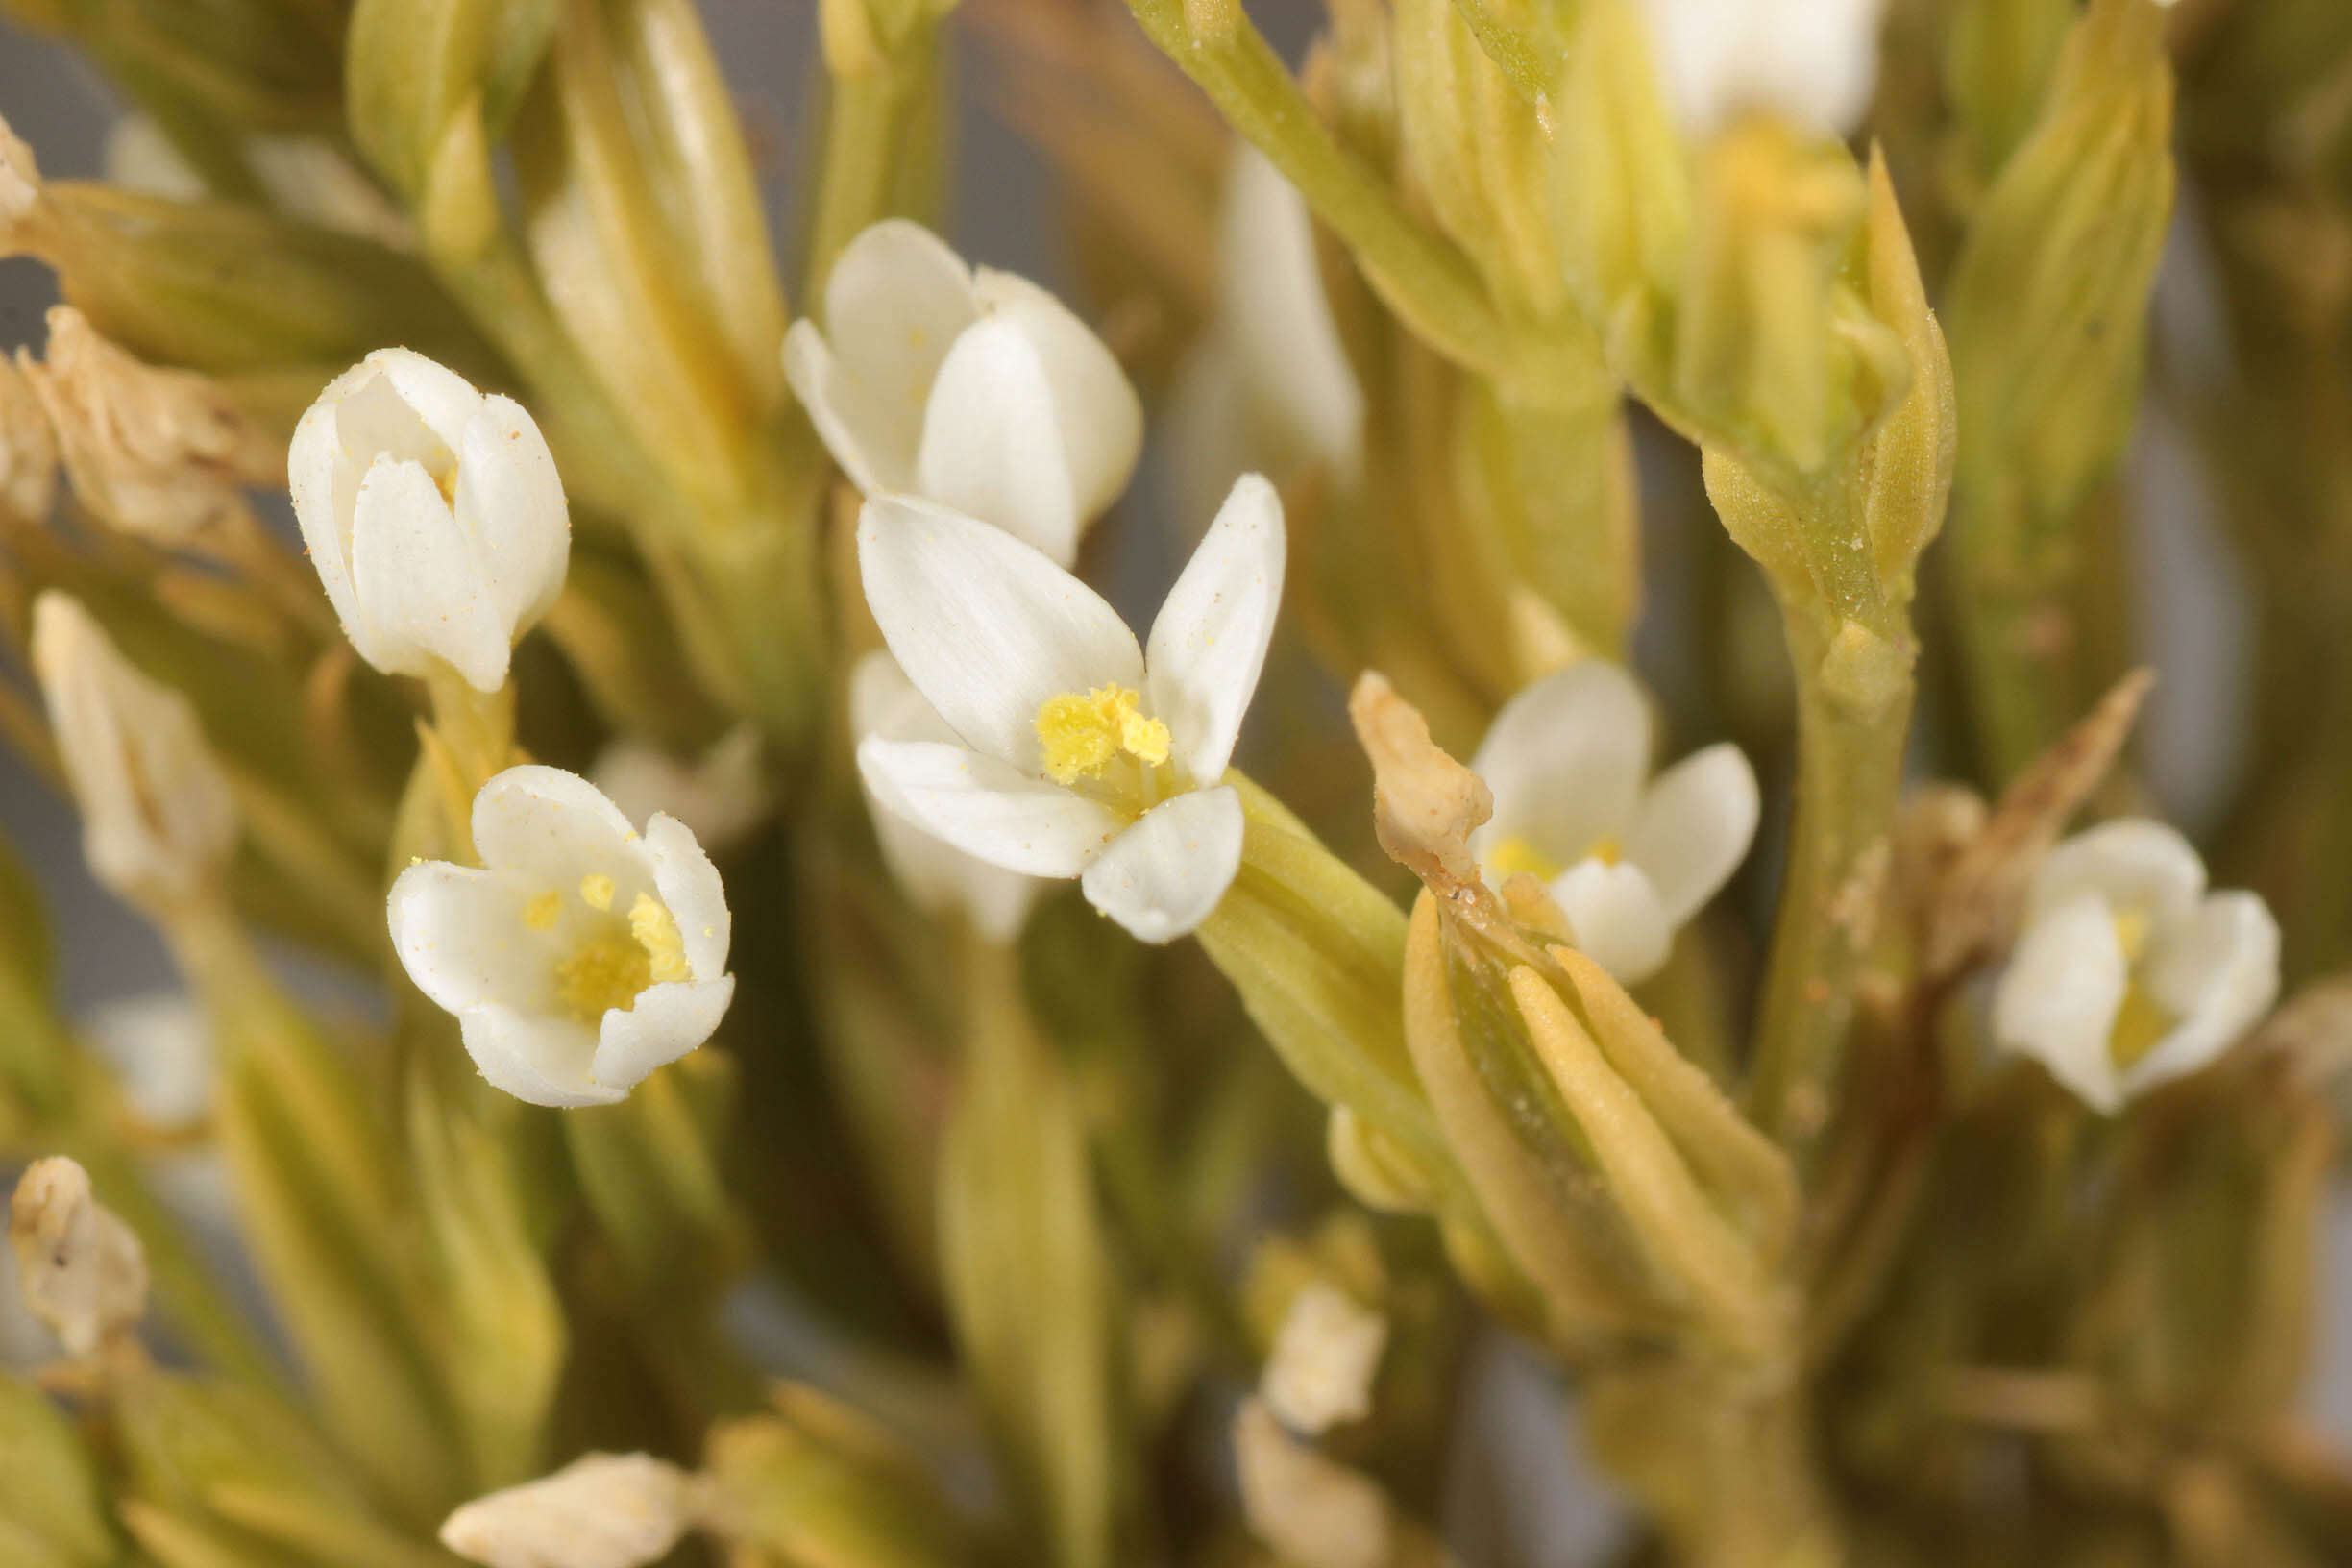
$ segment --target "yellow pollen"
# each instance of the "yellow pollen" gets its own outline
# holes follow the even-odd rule
[[[2117,940],[2127,965],[2137,965],[2143,955],[2150,933],[2150,923],[2146,914],[2134,910],[2112,912],[2111,920]]]
[[[1040,709],[1035,723],[1047,776],[1064,785],[1099,774],[1122,752],[1152,768],[1166,762],[1171,751],[1171,737],[1165,723],[1143,713],[1137,691],[1107,684],[1085,694],[1067,693],[1051,698]]]
[[[645,947],[615,933],[590,939],[555,968],[556,992],[576,1020],[594,1025],[608,1009],[630,1010],[638,994],[652,981],[652,961]]]
[[[525,906],[522,919],[526,926],[533,931],[546,931],[554,927],[560,912],[561,894],[551,890],[533,898]]]
[[[609,875],[593,873],[583,877],[579,885],[579,894],[583,901],[596,910],[609,912],[615,894],[615,883]]]
[[[1614,866],[1622,861],[1624,852],[1621,841],[1613,835],[1605,835],[1589,846],[1586,858],[1598,860],[1604,865]]]
[[[2129,985],[2111,1031],[2109,1045],[2111,1059],[2118,1068],[2129,1068],[2149,1053],[2173,1027],[2177,1020],[2136,981]]]
[[[648,957],[650,976],[656,982],[685,982],[693,977],[684,953],[681,935],[669,910],[648,894],[639,893],[628,915],[631,934]]]
[[[1536,847],[1527,837],[1509,834],[1497,844],[1485,858],[1499,877],[1523,872],[1548,882],[1558,875],[1563,868]]]

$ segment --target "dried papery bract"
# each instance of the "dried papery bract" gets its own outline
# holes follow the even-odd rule
[[[65,305],[50,310],[45,355],[37,361],[19,350],[18,367],[37,391],[54,428],[65,472],[82,502],[109,525],[159,547],[196,547],[243,508],[246,486],[278,486],[285,478],[283,450],[276,436],[254,426],[214,380],[195,374],[146,365],[99,334],[80,312]]]
[[[236,809],[226,778],[205,741],[192,705],[184,696],[147,677],[125,659],[80,602],[53,589],[35,603],[33,653],[65,769],[83,814],[85,853],[94,875],[116,894],[153,912],[184,910],[215,893],[237,836]]]
[[[61,1157],[35,1162],[19,1180],[10,1205],[10,1238],[16,1257],[18,1285],[28,1307],[53,1331],[69,1355],[86,1356],[135,1328],[146,1311],[148,1272],[141,1242],[121,1218],[95,1198],[88,1174],[73,1160]]]
[[[58,464],[58,441],[30,376],[12,360],[0,356],[0,512],[27,521],[45,521],[55,498]]]

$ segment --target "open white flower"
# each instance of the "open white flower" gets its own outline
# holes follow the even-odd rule
[[[1879,37],[1885,0],[1640,0],[1659,72],[1678,119],[1691,135],[1709,135],[1744,110],[1774,111],[1825,135],[1842,135],[1853,129],[1869,107],[1878,69]]]
[[[380,350],[330,384],[298,424],[288,454],[288,480],[304,541],[344,629],[362,658],[384,673],[421,675],[445,663],[479,691],[495,692],[504,684],[513,643],[550,609],[564,584],[570,539],[568,509],[552,457],[531,416],[510,398],[481,394],[453,372],[409,350]]]
[[[184,695],[145,675],[123,657],[81,602],[56,589],[44,591],[35,604],[31,651],[64,768],[82,816],[86,858],[96,880],[148,911],[184,906],[216,880],[235,845],[239,825],[232,789],[204,737],[194,706]]]
[[[1566,917],[1577,945],[1622,982],[1637,984],[1664,965],[1676,932],[1718,892],[1746,855],[1757,824],[1760,799],[1752,769],[1736,746],[1720,742],[1651,778],[1652,718],[1633,677],[1612,663],[1588,659],[1543,678],[1506,702],[1471,765],[1494,795],[1494,816],[1471,838],[1471,847],[1490,882],[1518,871],[1536,874]]]
[[[719,874],[687,827],[656,813],[641,836],[612,802],[580,777],[558,769],[527,764],[491,777],[475,798],[471,831],[484,869],[420,861],[396,879],[388,899],[390,930],[399,958],[421,992],[460,1018],[464,1044],[490,1084],[531,1104],[572,1107],[617,1102],[650,1072],[697,1048],[712,1035],[731,1000],[735,981],[725,970],[732,925]]]
[[[1141,448],[1140,404],[1113,355],[1089,328],[1050,294],[1020,277],[968,265],[919,224],[893,218],[868,228],[842,254],[825,282],[822,327],[804,319],[791,327],[783,348],[786,376],[837,462],[865,496],[918,495],[1006,529],[1066,566],[1074,558],[1083,527],[1123,490]]]
[[[2280,940],[2275,921],[2261,897],[2247,892],[2206,893],[2206,868],[2181,834],[2157,821],[2126,818],[2092,829],[2053,848],[2035,874],[2014,955],[1994,997],[1994,1032],[2001,1047],[2034,1057],[2085,1102],[2107,1115],[2152,1086],[2194,1072],[2212,1062],[2267,1011],[2278,993]]]
[[[1286,543],[1279,497],[1262,477],[1238,480],[1160,611],[1145,649],[1106,601],[1037,551],[989,525],[913,498],[882,498],[866,504],[859,538],[864,583],[871,610],[901,668],[962,743],[866,738],[859,747],[861,770],[875,793],[936,836],[988,863],[1038,877],[1079,878],[1088,900],[1143,942],[1165,943],[1193,930],[1216,906],[1239,867],[1244,819],[1238,793],[1220,782],[1259,678],[1281,599]]]
[[[883,793],[889,783],[870,770],[863,774],[869,809],[885,863],[911,901],[931,915],[962,914],[980,934],[996,943],[1009,943],[1018,935],[1041,885],[1038,879],[976,858],[923,830],[906,806]],[[959,738],[884,649],[867,654],[851,674],[849,712],[851,730],[859,739],[961,745]]]

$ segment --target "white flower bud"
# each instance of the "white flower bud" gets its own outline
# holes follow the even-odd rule
[[[967,265],[936,236],[913,222],[890,219],[867,229],[841,254],[824,289],[823,323],[795,322],[783,344],[786,376],[836,460],[865,495],[914,494],[1010,531],[1064,566],[1073,561],[1084,527],[1123,490],[1141,448],[1141,405],[1114,356],[1089,328],[1048,292],[1017,276]]]
[[[1311,1283],[1296,1292],[1261,1377],[1260,1394],[1266,1407],[1286,1428],[1306,1435],[1319,1435],[1339,1424],[1361,1419],[1370,1412],[1372,1387],[1387,1336],[1386,1319],[1328,1284]]]
[[[617,1102],[650,1072],[698,1047],[714,1032],[731,999],[735,980],[725,970],[732,925],[720,876],[689,829],[669,816],[654,814],[642,836],[609,799],[577,774],[527,764],[490,778],[475,799],[471,827],[481,869],[432,861],[411,865],[395,882],[387,903],[392,940],[401,961],[421,992],[459,1018],[465,1046],[492,1086],[536,1105],[574,1107]]]
[[[100,335],[77,310],[61,305],[50,311],[44,362],[20,355],[19,363],[49,416],[67,475],[84,503],[100,518],[133,535],[161,546],[185,546],[215,521],[242,506],[245,486],[282,483],[284,469],[278,442],[244,417],[214,380],[201,375],[147,365]]]
[[[695,1521],[697,1489],[693,1479],[674,1466],[645,1455],[588,1454],[551,1477],[495,1492],[459,1507],[444,1524],[439,1538],[447,1549],[485,1568],[640,1568],[666,1556]]]
[[[1842,135],[1851,130],[1869,108],[1878,66],[1879,35],[1885,0],[1639,0],[1669,101],[1686,133],[1703,136],[1720,129],[1744,110],[1776,112],[1825,135]]]
[[[146,676],[125,660],[82,604],[61,591],[49,590],[35,604],[32,653],[69,783],[83,815],[85,854],[95,878],[124,898],[151,910],[184,905],[219,876],[234,845],[238,823],[232,789],[204,738],[195,709],[184,695]]]
[[[54,433],[29,376],[13,360],[0,356],[0,513],[35,521],[45,520],[54,501],[58,454]]]
[[[38,1160],[26,1170],[11,1199],[10,1237],[17,1264],[19,1288],[27,1308],[53,1331],[69,1355],[87,1355],[115,1334],[134,1327],[144,1313],[148,1287],[147,1267],[138,1237],[116,1215],[95,1200],[87,1172],[70,1158]]]
[[[1257,1539],[1301,1568],[1376,1568],[1392,1561],[1395,1529],[1392,1508],[1384,1493],[1371,1479],[1334,1460],[1286,1433],[1262,1402],[1244,1400],[1232,1431],[1247,1526]]]
[[[328,386],[298,425],[288,455],[288,480],[304,540],[346,633],[363,658],[384,673],[421,675],[445,663],[479,691],[496,692],[505,681],[513,642],[546,613],[560,592],[568,564],[570,521],[554,460],[530,415],[509,398],[482,395],[453,373],[406,349],[379,350]]]

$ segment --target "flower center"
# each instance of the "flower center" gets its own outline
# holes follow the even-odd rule
[[[2176,1024],[2176,1017],[2155,1001],[2135,974],[2130,980],[2111,1031],[2109,1045],[2110,1058],[2118,1067],[2129,1068],[2149,1053]],[[2110,916],[2118,943],[2128,966],[2136,971],[2151,936],[2148,917],[2141,911],[2116,911]]]
[[[1548,883],[1559,876],[1567,868],[1548,855],[1524,835],[1509,835],[1501,840],[1488,854],[1487,861],[1499,877],[1524,871]],[[1616,837],[1605,835],[1591,844],[1578,860],[1595,860],[1613,867],[1623,859],[1623,845]]]
[[[1083,778],[1096,778],[1123,753],[1153,769],[1169,760],[1172,743],[1166,723],[1143,714],[1137,691],[1107,684],[1086,693],[1066,693],[1048,698],[1039,709],[1035,723],[1046,776],[1066,787]]]
[[[555,994],[576,1020],[593,1025],[609,1010],[630,1011],[639,994],[651,984],[691,980],[692,974],[674,919],[662,902],[646,893],[637,894],[625,919],[611,914],[617,889],[611,877],[594,872],[582,878],[576,893],[581,902],[602,919],[593,919],[581,941],[554,968]],[[549,890],[526,903],[521,919],[530,930],[552,930],[562,912],[562,894]]]

